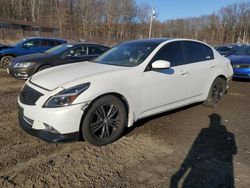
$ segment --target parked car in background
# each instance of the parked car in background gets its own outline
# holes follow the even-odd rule
[[[0,53],[0,57],[1,61],[0,62],[0,66],[6,68],[14,57],[30,54],[41,52],[43,52],[51,48],[67,42],[66,40],[50,38],[41,38],[36,37],[32,38],[26,38],[20,41],[13,46],[8,46],[10,47],[1,50]]]
[[[228,87],[228,81],[232,79],[233,71],[229,59],[222,56],[215,50],[209,46],[199,41],[183,39],[171,39],[162,38],[158,39],[148,39],[124,42],[112,48],[97,58],[90,62],[72,64],[55,67],[39,72],[30,78],[24,86],[19,96],[18,101],[19,121],[22,128],[30,134],[48,141],[67,141],[78,140],[81,135],[88,142],[95,145],[106,145],[118,139],[126,127],[132,126],[135,121],[156,114],[194,103],[202,101],[208,106],[216,107],[221,102]]]
[[[13,59],[7,69],[7,72],[16,78],[23,79],[27,79],[35,73],[50,67],[66,64],[77,62],[90,60],[97,57],[109,49],[109,47],[101,45],[89,43],[73,44],[66,43],[55,47],[48,50],[42,53],[37,53],[18,57]]]
[[[228,56],[228,57],[230,60],[233,67],[234,73],[234,78],[250,78],[250,46],[245,46],[240,48],[232,55]]]
[[[214,48],[220,53],[220,54],[226,57],[234,53],[242,46],[244,45],[232,44],[230,45],[218,46]]]

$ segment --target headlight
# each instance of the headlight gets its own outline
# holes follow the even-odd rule
[[[86,83],[72,87],[68,89],[66,89],[53,96],[48,99],[44,105],[44,107],[61,107],[71,105],[76,98],[83,92],[89,88],[90,84],[91,83]]]
[[[16,68],[26,68],[35,64],[35,62],[20,62],[22,63],[17,63],[13,66]]]
[[[240,68],[240,65],[238,64],[233,64],[233,68]]]

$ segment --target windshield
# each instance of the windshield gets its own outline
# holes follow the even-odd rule
[[[148,56],[158,45],[157,43],[149,43],[135,42],[131,42],[129,43],[124,43],[114,47],[105,53],[94,60],[94,62],[98,63],[105,64],[120,66],[133,67],[138,65],[142,63]]]
[[[14,46],[20,46],[28,39],[23,39],[14,44]]]
[[[57,46],[46,51],[45,52],[45,53],[50,54],[54,54],[55,55],[59,54],[72,47],[73,47],[73,45],[67,44],[62,44],[58,46]]]
[[[238,55],[250,55],[250,46],[244,46],[239,48],[238,48],[236,52],[233,54]]]

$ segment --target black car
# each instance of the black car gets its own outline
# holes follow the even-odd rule
[[[44,69],[51,67],[65,64],[90,60],[97,57],[109,49],[109,47],[97,44],[87,43],[76,44],[72,44],[66,43],[68,44],[63,44],[48,50],[42,53],[37,53],[18,57],[13,59],[11,63],[7,69],[7,72],[14,77],[20,79],[27,79],[35,73]]]

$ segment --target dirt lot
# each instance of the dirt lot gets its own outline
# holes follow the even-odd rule
[[[20,129],[17,121],[16,104],[17,96],[23,83],[8,76],[4,70],[0,70],[0,187],[172,187],[180,186],[191,187],[235,187],[250,187],[250,83],[241,81],[233,82],[225,100],[217,109],[208,108],[198,104],[160,115],[137,122],[135,127],[127,131],[122,138],[113,144],[103,147],[95,147],[83,142],[79,142],[64,144],[53,144],[42,141],[27,134]]]

